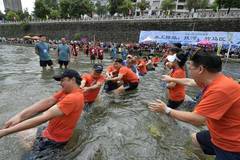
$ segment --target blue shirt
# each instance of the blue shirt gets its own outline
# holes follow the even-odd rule
[[[41,42],[35,45],[35,49],[36,49],[40,58],[40,61],[46,61],[51,60],[50,54],[49,53],[50,45],[48,43],[44,42]]]
[[[70,49],[68,45],[66,44],[61,44],[59,45],[58,46],[58,57],[59,55],[58,59],[62,61],[69,61],[70,57],[69,54],[70,56]]]

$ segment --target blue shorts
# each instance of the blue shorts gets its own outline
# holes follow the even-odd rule
[[[201,147],[201,148],[205,154],[212,155],[216,155],[216,160],[240,160],[240,153],[234,152],[225,151],[214,145],[211,141],[211,137],[209,131],[205,130],[204,131],[198,132],[196,135],[197,140]]]

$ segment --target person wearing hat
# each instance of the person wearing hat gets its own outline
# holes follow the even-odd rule
[[[109,81],[118,81],[120,80],[124,83],[121,85],[116,89],[113,92],[117,94],[136,89],[137,88],[139,83],[139,79],[135,73],[129,68],[125,66],[122,65],[122,62],[123,60],[119,58],[117,58],[114,62],[113,66],[118,72],[118,76],[113,78],[109,77],[106,79]]]
[[[51,57],[49,53],[50,48],[50,44],[46,42],[46,37],[47,36],[43,35],[38,36],[40,37],[40,42],[35,45],[35,53],[39,56],[40,60],[40,65],[43,69],[44,70],[46,69],[47,65],[52,68],[53,68],[53,63],[51,59]]]
[[[85,104],[84,111],[89,112],[91,105],[96,99],[99,93],[101,87],[104,83],[105,82],[105,78],[102,74],[103,69],[103,65],[101,64],[97,64],[93,65],[93,68],[91,73],[87,73],[82,76],[82,81],[80,87],[82,90],[83,88],[84,96],[84,100]]]
[[[185,54],[181,53],[177,53],[177,54],[167,56],[168,63],[171,68],[170,76],[174,78],[186,78],[186,74],[184,68],[184,66],[187,60],[187,56]],[[183,103],[183,102],[185,98],[185,89],[184,85],[172,82],[170,82],[167,84],[168,92],[168,107],[176,109],[174,108],[176,108]]]
[[[67,143],[73,134],[73,131],[81,115],[83,109],[84,103],[84,97],[82,92],[79,86],[81,82],[81,77],[77,71],[73,70],[65,70],[62,74],[54,77],[55,81],[60,81],[61,88],[58,92],[47,98],[39,101],[36,103],[28,107],[21,112],[17,114],[5,123],[3,127],[0,131],[0,138],[7,135],[39,126],[41,124],[49,121],[47,127],[41,132],[41,136],[36,139],[37,143],[35,143],[41,145],[38,147],[33,147],[40,151],[45,149],[51,146],[53,148],[62,146]]]

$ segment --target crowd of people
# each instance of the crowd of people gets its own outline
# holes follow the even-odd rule
[[[42,132],[39,150],[43,150],[47,147],[55,147],[64,146],[69,140],[78,121],[82,115],[91,112],[91,106],[96,100],[102,88],[109,94],[119,94],[137,89],[140,83],[141,76],[146,76],[148,72],[153,71],[162,62],[168,74],[162,75],[161,80],[167,82],[167,104],[159,99],[148,104],[150,111],[165,113],[171,117],[197,126],[206,125],[208,129],[197,133],[192,134],[192,140],[194,145],[202,150],[205,154],[216,155],[216,160],[240,160],[240,86],[238,82],[226,76],[222,72],[222,62],[220,56],[213,51],[201,48],[185,49],[178,43],[162,47],[149,45],[143,45],[140,47],[148,50],[147,54],[140,52],[134,52],[130,46],[122,44],[111,47],[111,57],[113,62],[106,69],[106,73],[103,73],[104,69],[102,62],[104,55],[104,48],[99,44],[84,44],[82,47],[84,54],[89,55],[92,65],[92,71],[81,76],[77,71],[67,68],[70,56],[78,54],[79,48],[67,44],[65,38],[62,38],[56,49],[58,54],[58,62],[61,69],[64,64],[65,70],[61,75],[54,76],[55,80],[60,82],[62,88],[60,91],[46,99],[40,101],[27,108],[13,117],[5,123],[4,127],[0,131],[0,138],[7,135],[37,126],[45,122],[49,121],[48,125]],[[192,86],[199,87],[200,95],[192,112],[183,111],[178,109],[185,100],[185,86]],[[51,67],[53,64],[49,52],[50,46],[46,41],[46,36],[40,36],[40,42],[35,46],[36,52],[40,58],[40,65],[44,70],[47,65]],[[96,56],[100,63],[95,63]],[[188,77],[187,71],[190,72],[191,78]],[[39,115],[33,116],[40,112],[44,113]],[[117,54],[121,53],[121,59]],[[185,65],[189,60],[189,66]]]

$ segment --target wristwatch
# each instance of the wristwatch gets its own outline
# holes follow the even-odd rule
[[[166,114],[168,114],[169,115],[172,110],[173,109],[169,107],[165,107],[165,109],[164,109]]]

